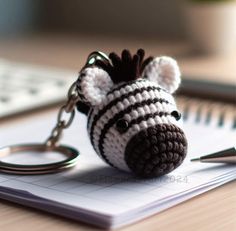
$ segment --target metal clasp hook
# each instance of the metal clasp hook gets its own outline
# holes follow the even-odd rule
[[[110,60],[108,56],[104,53],[100,51],[95,51],[89,54],[86,62],[83,68],[82,69],[82,70],[87,67],[92,65],[98,60],[102,60],[108,63],[110,63]]]

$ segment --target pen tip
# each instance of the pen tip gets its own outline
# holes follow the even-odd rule
[[[200,160],[200,158],[195,158],[190,160],[192,162],[199,162]]]

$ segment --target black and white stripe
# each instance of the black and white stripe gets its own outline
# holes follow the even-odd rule
[[[160,102],[164,102],[174,104],[174,101],[172,97],[161,88],[153,84],[146,80],[142,80],[143,85],[142,83],[141,87],[137,82],[141,82],[139,79],[135,84],[129,85],[125,84],[122,88],[119,87],[110,92],[107,97],[108,100],[103,105],[99,105],[99,108],[93,110],[97,111],[95,113],[91,112],[88,118],[88,129],[92,131],[93,131],[93,127],[96,122],[108,111],[119,102],[120,102],[124,104],[126,103],[124,101],[128,98],[132,96],[137,97],[138,94],[146,93],[147,92],[152,93],[156,96],[156,95],[155,91],[160,92],[161,92],[159,96],[159,94],[157,94],[160,98]],[[141,98],[140,101],[141,103]]]
[[[108,163],[113,166],[118,166],[124,170],[128,170],[128,168],[123,157],[126,144],[131,137],[140,130],[154,124],[173,121],[173,119],[170,115],[170,112],[176,108],[173,97],[157,85],[147,80],[138,80],[135,82],[122,84],[109,92],[105,101],[103,104],[93,108],[90,112],[88,118],[88,130],[91,142],[97,153]],[[126,133],[121,135],[115,128],[116,122],[121,118],[125,118],[129,123],[129,127]]]
[[[82,104],[77,105],[78,110],[88,115],[87,128],[91,142],[97,154],[104,160],[111,165],[119,169],[127,171],[132,171],[139,174],[141,165],[144,176],[157,176],[164,173],[162,169],[166,169],[166,173],[173,169],[174,163],[178,166],[179,162],[173,159],[167,167],[159,166],[150,156],[159,158],[161,154],[168,154],[158,150],[166,145],[173,146],[170,142],[181,142],[174,149],[168,148],[170,156],[173,156],[172,150],[176,151],[181,160],[182,156],[185,156],[185,150],[180,146],[186,144],[183,132],[178,129],[181,125],[180,114],[177,110],[175,101],[172,95],[178,88],[180,83],[180,71],[176,61],[170,57],[163,56],[154,58],[152,57],[144,58],[145,52],[141,48],[133,55],[127,50],[123,50],[120,57],[113,52],[109,54],[109,58],[101,58],[97,51],[99,59],[91,65],[85,66],[81,72],[77,84],[77,91]],[[176,131],[181,136],[177,138]],[[94,52],[88,59],[93,58]],[[150,139],[154,142],[150,146]],[[144,149],[139,149],[145,144]],[[163,139],[164,135],[169,139]],[[166,134],[162,134],[164,130]],[[176,137],[175,141],[172,137]]]

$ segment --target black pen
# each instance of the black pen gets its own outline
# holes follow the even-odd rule
[[[234,147],[232,148],[231,148],[224,150],[211,154],[203,156],[202,156],[198,158],[191,159],[192,162],[212,163],[221,163],[236,164],[236,148]]]

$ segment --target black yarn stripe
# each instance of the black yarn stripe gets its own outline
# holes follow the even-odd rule
[[[148,91],[156,90],[160,91],[160,88],[155,86],[149,86],[147,87],[139,88],[135,89],[135,90],[123,95],[120,97],[115,99],[108,104],[101,110],[95,115],[91,126],[90,135],[91,140],[92,144],[94,143],[93,140],[93,134],[94,128],[97,122],[102,116],[104,114],[115,105],[119,102],[123,101],[126,98],[132,96],[134,96],[139,93],[141,94],[142,92],[146,91],[150,92]],[[157,102],[161,102],[160,103],[164,102],[168,104],[170,103],[166,100],[161,98],[158,98]],[[153,98],[152,100],[154,100]],[[134,105],[136,105],[135,103]]]
[[[146,105],[154,104],[158,102],[162,103],[163,102],[168,102],[167,100],[161,99],[156,98],[154,99],[149,99],[144,101],[140,103],[140,102],[135,104],[128,107],[124,110],[118,113],[112,118],[108,121],[108,122],[104,127],[102,131],[99,139],[99,143],[98,147],[101,155],[105,158],[105,156],[102,147],[105,136],[108,130],[116,123],[118,119],[122,118],[124,115],[129,113],[133,110],[138,109],[136,108],[142,107]],[[93,144],[92,138],[91,136],[91,141]]]
[[[153,86],[149,86],[147,87],[139,88],[135,89],[135,90],[123,95],[120,97],[115,99],[108,104],[101,110],[99,111],[97,115],[94,116],[94,119],[92,123],[91,130],[92,135],[93,133],[94,127],[99,119],[103,116],[102,115],[106,113],[106,111],[110,110],[111,108],[119,102],[123,101],[126,98],[131,96],[135,96],[136,94],[140,93],[140,94],[145,91],[149,92],[153,90],[157,90],[158,91],[160,90],[159,87]],[[167,100],[166,103],[169,103]],[[163,98],[163,102],[165,102],[164,100]]]
[[[80,85],[83,78],[86,76],[85,73],[80,73],[79,77],[78,78],[76,84],[76,86],[77,90],[76,88],[78,95],[82,101],[87,102],[87,101],[82,92],[81,85]]]
[[[111,94],[118,90],[120,90],[120,89],[132,84],[132,83],[139,82],[144,82],[148,80],[146,79],[139,79],[134,82],[135,81],[129,81],[122,84],[108,92],[107,95]]]
[[[98,119],[100,119],[100,118],[103,114],[119,101],[120,101],[121,98],[117,99],[116,100],[117,102],[113,102],[116,101],[114,100],[112,101],[107,105],[100,111],[99,112],[97,115],[95,115],[93,122],[91,126],[91,131],[93,131],[95,125]],[[128,82],[127,82],[123,84],[118,87],[107,93],[107,95],[114,93],[114,91],[119,90],[122,88],[127,86],[130,85],[131,81],[130,81]],[[91,114],[92,115],[94,110],[92,109],[91,108],[91,113],[89,113],[88,118],[88,125],[89,123],[91,118]],[[143,82],[144,80],[145,79],[142,79],[138,80],[138,82]],[[130,97],[129,96],[129,95],[127,96],[127,95],[126,93],[126,97]],[[113,103],[112,104],[112,105],[109,104]],[[88,129],[88,126],[87,127]]]
[[[142,122],[142,121],[146,121],[151,118],[155,118],[157,116],[161,116],[159,117],[166,116],[170,115],[170,113],[166,112],[156,112],[154,113],[147,114],[143,116],[141,116],[139,117],[130,121],[129,124],[128,129],[134,125],[134,124],[138,124]]]
[[[94,110],[95,109],[91,108],[88,114],[87,121],[87,129],[90,123],[91,118],[94,111]]]

